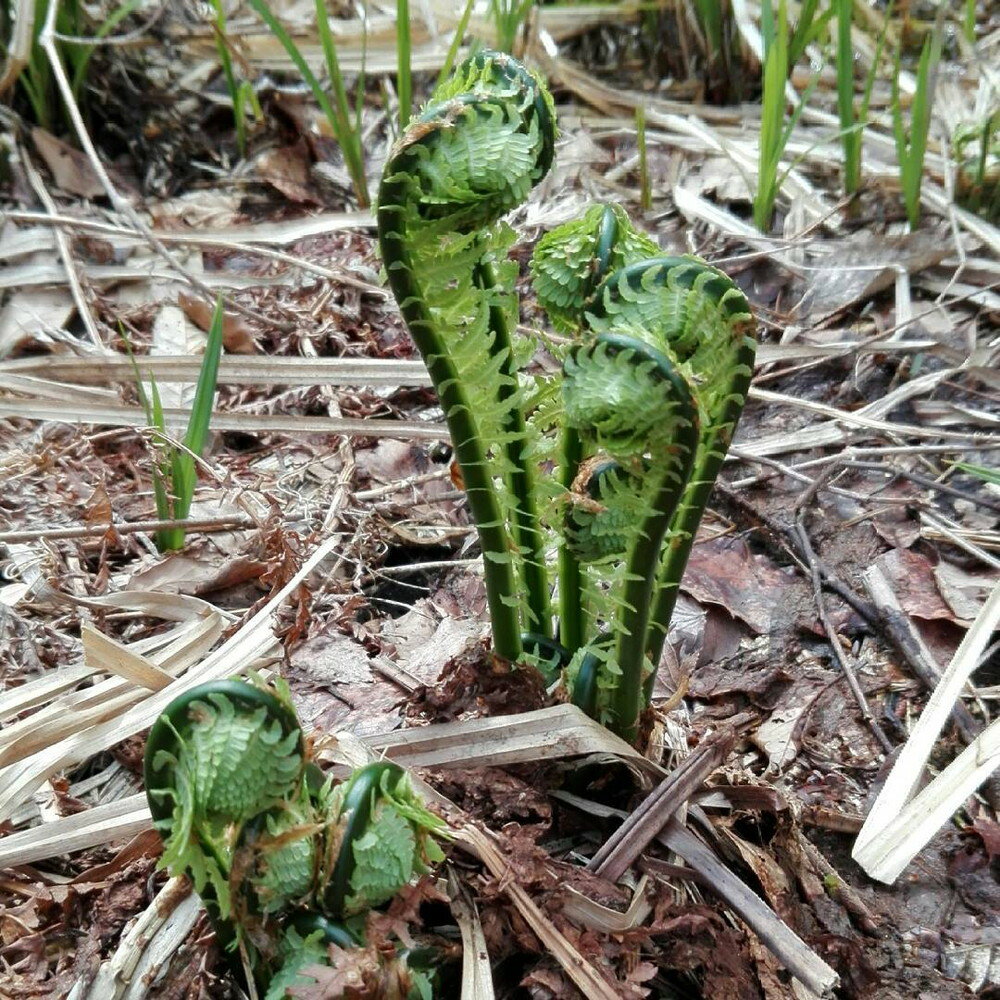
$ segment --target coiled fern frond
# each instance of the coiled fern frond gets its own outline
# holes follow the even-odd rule
[[[622,733],[633,735],[639,711],[651,694],[652,681],[694,535],[742,409],[752,371],[754,322],[744,295],[726,275],[695,257],[660,257],[615,206],[596,206],[579,219],[550,232],[540,241],[532,265],[539,297],[555,327],[575,333],[582,346],[568,352],[563,369],[564,424],[560,475],[568,501],[560,559],[560,639],[574,655],[571,670],[577,704],[586,705]],[[610,630],[601,642],[586,638],[601,629]]]
[[[583,320],[584,307],[591,301],[598,286],[606,275],[638,260],[657,255],[660,249],[651,238],[633,227],[624,209],[613,205],[594,205],[580,218],[551,231],[540,239],[532,256],[531,269],[534,290],[539,304],[545,311],[554,328],[560,332],[569,333],[578,331]]]
[[[174,700],[153,726],[147,743],[145,766],[147,797],[155,823],[164,840],[163,867],[189,876],[201,896],[221,944],[231,951],[239,945],[253,968],[258,987],[295,981],[304,956],[325,956],[326,946],[314,947],[321,936],[343,946],[362,942],[361,929],[348,930],[337,922],[382,904],[444,856],[432,837],[445,834],[444,822],[426,809],[401,767],[386,761],[358,769],[346,783],[327,782],[308,757],[301,729],[285,689],[272,690],[230,679],[201,685]]]
[[[555,138],[554,109],[545,85],[510,56],[484,50],[465,63],[415,118],[390,155],[380,188],[378,214],[379,242],[388,280],[411,334],[426,363],[441,400],[484,553],[488,599],[497,653],[514,660],[519,654],[521,624],[541,632],[548,630],[548,586],[534,496],[533,475],[524,457],[528,441],[517,374],[526,359],[511,334],[517,323],[517,301],[512,291],[517,267],[506,258],[514,233],[498,219],[523,201],[551,165]]]
[[[154,824],[165,840],[161,866],[188,873],[213,919],[227,928],[232,912],[229,880],[233,848],[245,822],[277,805],[295,792],[305,763],[302,736],[293,709],[274,694],[235,680],[200,685],[174,701],[155,723],[148,738],[145,759],[145,785]]]
[[[694,536],[733,436],[749,389],[756,347],[754,318],[744,293],[724,273],[695,257],[659,257],[637,262],[609,276],[598,291],[588,315],[588,327],[599,336],[609,331],[624,331],[672,357],[689,385],[698,408],[700,427],[696,459],[671,527],[669,540],[660,561],[648,651],[653,663],[658,661]]]

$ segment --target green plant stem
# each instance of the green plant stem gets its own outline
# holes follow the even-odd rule
[[[580,562],[564,540],[558,554],[559,594],[559,636],[561,644],[568,650],[571,656],[584,644],[587,631],[587,615],[584,603]],[[561,486],[568,494],[577,475],[583,455],[583,447],[579,432],[567,426],[562,429],[559,480]]]
[[[525,624],[525,629],[547,637],[551,637],[551,617],[548,576],[546,570],[543,536],[539,524],[536,500],[535,477],[526,457],[527,435],[523,409],[515,406],[511,411],[505,428],[510,437],[504,447],[510,470],[506,482],[515,502],[515,514],[512,529],[515,544],[522,550],[522,576],[527,598],[527,606],[534,620]],[[489,324],[493,335],[492,354],[501,360],[501,373],[505,378],[498,390],[499,399],[506,400],[517,391],[517,373],[514,366],[513,347],[503,306],[494,303],[490,307]],[[484,291],[495,288],[499,283],[491,261],[485,260],[477,264],[475,280]]]
[[[520,655],[521,647],[517,610],[510,598],[516,593],[511,558],[511,539],[505,527],[500,504],[488,472],[487,460],[475,418],[453,362],[438,340],[434,323],[415,275],[414,264],[404,239],[406,184],[398,175],[384,176],[379,194],[378,223],[381,254],[386,266],[388,282],[440,397],[482,549],[487,600],[492,624],[495,652],[502,657],[515,662]]]
[[[934,98],[936,71],[942,45],[940,25],[941,8],[937,24],[931,36],[926,39],[921,53],[916,76],[916,90],[911,104],[909,130],[904,126],[901,95],[899,85],[901,48],[897,47],[892,86],[892,117],[903,200],[911,230],[919,226],[921,212],[920,197],[924,164]]]

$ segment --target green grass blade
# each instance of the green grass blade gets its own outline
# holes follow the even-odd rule
[[[152,481],[154,497],[158,518],[162,520],[172,520],[177,518],[176,501],[176,466],[178,450],[169,444],[163,444],[167,451],[167,458],[153,460]],[[166,428],[161,399],[155,377],[151,373],[150,380],[150,397],[147,420],[159,431],[161,443],[166,441]],[[155,543],[160,552],[182,549],[184,541],[183,528],[159,528],[155,534]],[[172,484],[173,494],[167,488],[168,478]]]
[[[646,135],[646,122],[645,109],[642,104],[637,104],[635,111],[639,162],[640,186],[640,206],[645,211],[649,211],[651,207],[651,189],[648,166]]]
[[[1000,486],[1000,469],[991,467],[961,462],[955,462],[955,467],[977,478],[986,483]]]
[[[467,0],[457,25],[443,65],[436,82],[436,89],[440,87],[451,73],[460,47],[468,26],[475,0]]]
[[[127,0],[122,5],[110,13],[103,23],[98,27],[93,36],[97,39],[102,39],[108,36],[120,23],[134,12],[140,5],[143,0]],[[96,46],[89,45],[84,47],[80,57],[76,62],[71,84],[73,95],[79,98],[90,61]]]
[[[178,450],[174,457],[174,468],[175,516],[179,519],[187,517],[191,504],[197,479],[195,456],[200,456],[205,446],[211,419],[222,347],[224,319],[223,301],[220,295],[216,302],[184,441],[185,451]]]
[[[334,108],[322,86],[288,32],[263,0],[249,0],[250,6],[267,25],[278,40],[310,89],[321,110],[328,121],[340,146],[360,207],[367,208],[370,202],[360,146],[360,139],[356,131],[351,128],[348,113],[349,105],[323,0],[316,0],[317,23],[328,71],[337,100],[339,111]]]
[[[409,122],[412,110],[411,57],[411,42],[409,0],[397,0],[396,34],[397,42],[397,91],[399,107],[399,130],[401,134]]]
[[[882,28],[877,41],[872,63],[866,78],[865,85],[857,117],[859,121],[866,122],[872,93],[888,35],[888,29],[894,9],[895,0],[891,0],[887,6]]]
[[[326,115],[341,148],[360,206],[366,208],[370,203],[360,139],[360,108],[356,109],[358,114],[353,128],[350,119],[351,104],[348,99],[344,82],[324,0],[315,0],[317,23],[329,79],[334,93],[335,107],[328,105],[334,116]]]
[[[216,46],[223,74],[232,104],[238,151],[242,157],[246,157],[247,145],[246,125],[238,85],[226,36],[226,22],[225,13],[221,0],[211,0],[215,13],[214,29]]]
[[[853,194],[858,188],[860,180],[861,135],[854,129],[855,121],[854,92],[854,53],[851,31],[853,15],[853,0],[836,0],[837,27],[836,40],[836,67],[838,110],[842,133],[842,145],[844,156],[844,189],[846,194]]]
[[[711,56],[718,56],[723,50],[723,4],[717,0],[695,0],[694,5],[698,22],[701,26]]]
[[[754,201],[754,224],[763,232],[769,227],[777,191],[777,170],[782,148],[782,125],[784,118],[785,97],[784,93],[788,69],[788,52],[787,47],[788,27],[784,0],[779,4],[777,24],[773,23],[773,10],[770,0],[765,0],[764,9],[769,12],[771,41],[766,50],[763,71],[763,86],[758,167],[758,183]]]

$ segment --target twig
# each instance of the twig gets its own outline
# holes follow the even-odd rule
[[[822,560],[815,556],[815,564],[821,576],[822,585],[845,600],[867,623],[875,634],[885,634],[913,672],[932,691],[939,677],[938,671],[931,665],[932,661],[921,652],[921,642],[915,636],[909,620],[898,605],[881,591],[872,594],[874,603],[867,601],[834,574]],[[788,550],[801,566],[808,566],[796,526],[788,526],[757,509],[723,482],[719,481],[715,488],[736,507],[748,513],[775,535],[782,537],[788,545]],[[967,743],[976,738],[980,728],[962,703],[957,701],[952,710],[953,717],[962,739]]]
[[[824,881],[834,879],[836,887],[832,887],[838,899],[851,916],[855,918],[858,925],[865,933],[874,936],[879,935],[879,924],[856,891],[843,879],[827,859],[802,832],[798,830],[797,837],[799,846],[814,867],[823,877]]]
[[[739,722],[748,720],[750,716],[746,714],[712,736],[700,745],[649,794],[593,856],[587,867],[596,874],[616,883],[673,815],[704,782],[711,773],[724,762],[736,741]]]
[[[916,794],[927,761],[941,730],[1000,621],[1000,588],[999,584],[993,591],[942,676],[900,753],[857,838],[852,856],[870,876],[891,884],[914,857],[973,792],[994,773],[1000,760],[1000,720],[995,721],[928,785]]]
[[[930,477],[908,470],[898,468],[894,466],[885,466],[879,463],[850,460],[842,463],[844,467],[877,471],[896,478],[901,477],[909,479],[915,483],[937,492],[967,501],[1000,513],[1000,502],[986,496],[959,489],[946,483],[936,481]]]
[[[233,514],[212,518],[152,520],[120,523],[108,522],[76,527],[0,532],[0,544],[8,544],[47,540],[73,539],[104,536],[110,531],[120,535],[125,535],[181,527],[191,530],[212,531],[255,527],[258,522],[246,515]]]
[[[657,836],[660,843],[683,858],[696,874],[698,883],[714,892],[729,905],[788,970],[810,990],[820,996],[828,996],[839,981],[837,974],[788,927],[766,903],[719,860],[711,849],[679,820],[672,818]],[[627,814],[620,810],[588,801],[570,793],[556,791],[554,796],[577,808],[599,815],[627,818]]]
[[[844,652],[828,611],[822,589],[822,578],[817,557],[810,540],[805,522],[806,512],[815,496],[835,470],[827,468],[801,496],[795,505],[795,528],[801,550],[807,564],[817,610],[835,658],[840,666],[862,715],[885,752],[892,753],[893,745],[873,715],[858,681],[852,665]]]
[[[163,243],[226,249],[241,253],[256,255],[266,259],[275,260],[356,289],[365,293],[385,299],[389,294],[385,289],[349,275],[344,267],[327,267],[286,252],[255,244],[192,232],[188,233],[162,233],[153,231],[155,236]],[[53,226],[58,234],[61,227],[136,240],[140,239],[133,231],[123,226],[51,213],[47,215],[33,212],[9,212],[7,218],[15,222],[45,223]]]
[[[935,691],[942,675],[932,655],[900,605],[890,582],[879,567],[873,566],[864,573],[864,582],[878,612],[882,624],[916,676],[920,679],[928,691]],[[952,709],[952,717],[964,742],[969,743],[976,737],[980,728],[972,716],[960,701],[956,701]]]
[[[954,526],[941,516],[937,516],[927,510],[920,513],[921,520],[938,532],[950,543],[972,555],[984,564],[994,569],[1000,569],[1000,560],[992,556],[983,549],[964,538],[958,532],[958,526]]]

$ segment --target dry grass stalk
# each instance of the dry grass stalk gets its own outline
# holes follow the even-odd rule
[[[923,776],[924,768],[940,732],[1000,622],[1000,585],[997,585],[942,676],[898,757],[857,838],[852,857],[872,877],[887,883],[893,883],[909,862],[929,841],[948,819],[1000,764],[1000,720],[996,720],[929,784],[913,795]]]

